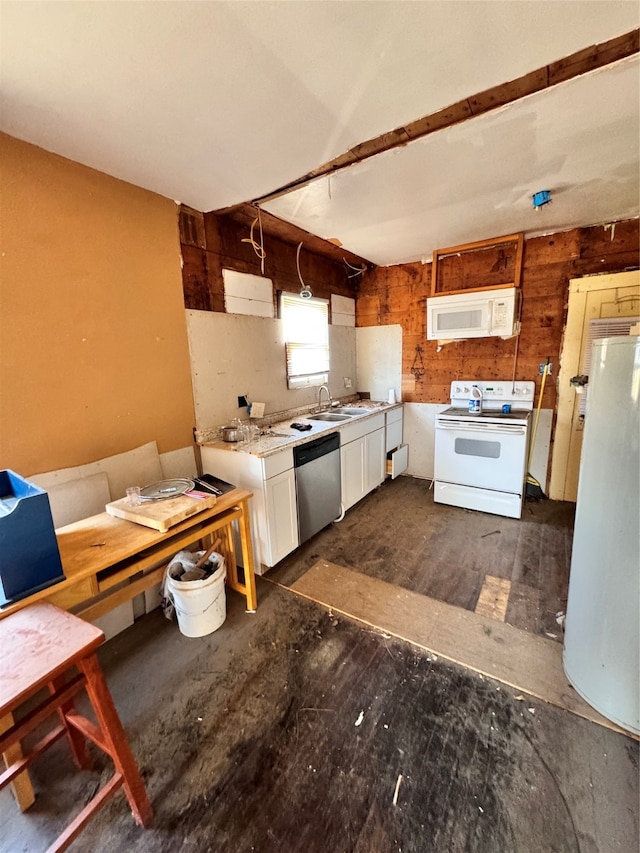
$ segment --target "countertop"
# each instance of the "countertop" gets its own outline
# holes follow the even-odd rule
[[[306,415],[294,415],[263,428],[264,434],[258,436],[249,442],[225,442],[220,439],[216,439],[200,442],[201,446],[240,453],[248,453],[258,457],[265,457],[287,448],[292,448],[306,443],[322,435],[337,431],[344,427],[357,421],[362,421],[376,414],[403,407],[402,403],[388,404],[390,403],[367,400],[361,400],[355,403],[344,404],[345,408],[361,409],[363,413],[350,416],[346,421],[331,422],[311,420],[310,412]],[[311,424],[311,429],[304,432],[292,429],[290,425],[294,423]],[[322,411],[330,412],[333,410],[329,408]]]

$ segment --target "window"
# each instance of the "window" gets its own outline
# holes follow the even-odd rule
[[[317,386],[327,383],[330,363],[329,356],[328,327],[328,304],[326,300],[315,298],[301,298],[298,294],[282,293],[280,297],[280,316],[283,322],[286,347],[286,356],[288,385],[289,389]]]

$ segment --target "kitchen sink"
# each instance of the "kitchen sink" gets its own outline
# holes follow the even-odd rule
[[[328,413],[329,412],[312,415],[310,414],[306,416],[310,420],[319,421],[338,422],[345,421],[351,419],[351,415],[346,414]]]
[[[359,408],[340,407],[332,410],[333,412],[347,415],[352,416],[364,414],[368,411],[366,409],[361,407]]]

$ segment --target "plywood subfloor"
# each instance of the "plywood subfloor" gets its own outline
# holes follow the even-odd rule
[[[434,503],[428,481],[403,476],[385,483],[349,511],[341,522],[330,525],[268,572],[267,578],[289,586],[321,558],[434,599],[472,611],[487,604],[487,582],[505,581],[494,614],[497,619],[505,604],[504,622],[528,632],[562,643],[562,615],[565,611],[571,553],[574,504],[553,501],[526,502],[519,520]]]
[[[293,591],[327,607],[484,675],[592,721],[617,730],[616,726],[592,709],[572,688],[562,669],[562,647],[553,641],[524,632],[498,620],[446,604],[321,559],[290,587]]]

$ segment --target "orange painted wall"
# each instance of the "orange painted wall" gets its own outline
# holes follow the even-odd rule
[[[161,453],[191,444],[194,418],[182,285],[177,205],[171,201],[0,133],[0,222],[2,247],[0,273],[0,468],[12,468],[24,476],[88,462],[156,440]]]

